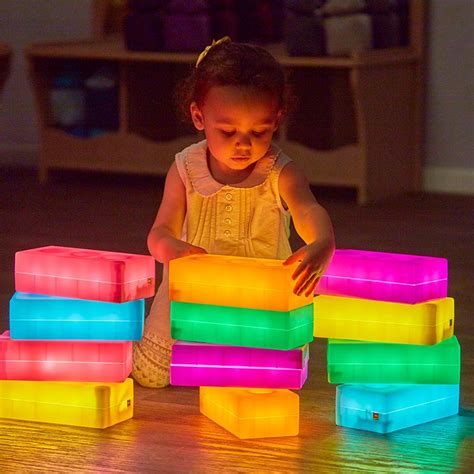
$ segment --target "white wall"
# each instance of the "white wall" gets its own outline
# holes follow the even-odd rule
[[[474,49],[474,0],[430,0],[430,22],[428,30],[426,125],[426,158],[424,170],[424,186],[425,190],[469,193],[474,194],[474,137],[474,105],[473,96],[474,71],[473,67]],[[27,78],[23,50],[26,44],[37,41],[86,38],[92,35],[91,0],[0,0],[0,41],[8,43],[14,50],[11,72],[0,101],[0,163],[12,163],[34,166],[37,146],[36,118],[30,85]]]
[[[92,37],[91,0],[0,0],[0,42],[6,43],[12,48],[13,54],[9,76],[0,100],[0,162],[30,166],[36,166],[35,160],[38,140],[37,132],[36,117],[30,83],[26,71],[26,63],[23,53],[24,46],[31,42],[89,38]]]
[[[429,29],[428,29],[426,119],[426,158],[424,172],[424,188],[431,191],[445,191],[474,194],[474,0],[431,0]]]

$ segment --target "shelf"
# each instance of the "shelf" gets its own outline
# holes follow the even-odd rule
[[[41,153],[45,156],[51,156],[55,158],[47,165],[52,169],[71,169],[151,175],[165,175],[174,159],[176,152],[197,141],[196,134],[171,141],[157,142],[132,133],[106,133],[97,137],[80,139],[55,128],[48,127],[43,130],[43,146]],[[131,155],[137,158],[131,161]]]
[[[49,127],[44,130],[45,153],[56,157],[51,167],[61,169],[73,169],[153,175],[165,175],[174,159],[176,152],[204,137],[196,135],[185,136],[173,140],[157,142],[132,133],[107,133],[98,137],[79,139],[55,128]],[[354,173],[353,163],[360,162],[360,148],[357,144],[341,147],[333,150],[315,151],[296,142],[280,140],[275,143],[284,149],[290,156],[298,156],[298,161],[305,171],[309,180],[318,184],[356,187],[361,184],[363,174],[361,169]],[[130,154],[135,152],[140,149],[140,160],[130,161]],[[341,170],[346,170],[345,174],[341,174]]]
[[[289,140],[277,140],[276,142],[290,157],[297,157],[298,164],[302,167],[309,182],[316,185],[351,187],[358,188],[363,186],[364,181],[363,150],[359,144],[349,144],[329,150],[316,150],[305,146],[297,142]]]
[[[125,48],[122,41],[118,40],[105,41],[76,41],[56,43],[37,43],[28,46],[25,50],[26,57],[39,58],[51,58],[97,60],[132,62],[152,62],[194,64],[199,53],[151,52],[140,52],[130,51]],[[298,57],[288,56],[284,50],[284,44],[265,45],[265,48],[275,56],[283,66],[289,67],[328,68],[343,68],[368,67],[385,64],[394,64],[402,62],[414,62],[417,58],[416,52],[408,48],[397,48],[382,50],[374,50],[363,52],[358,52],[349,57]]]

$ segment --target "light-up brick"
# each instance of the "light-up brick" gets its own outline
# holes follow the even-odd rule
[[[215,344],[287,350],[301,346],[313,340],[313,308],[311,304],[286,312],[228,306],[228,307],[171,301],[170,308],[171,334],[174,339]]]
[[[144,318],[144,299],[121,303],[104,302],[22,293],[16,292],[10,300],[10,335],[12,339],[49,340],[111,340],[124,341],[141,339],[143,330]]]
[[[312,296],[298,296],[293,293],[295,281],[290,278],[298,265],[284,266],[281,260],[202,254],[196,254],[185,257],[171,260],[169,267],[169,296],[172,301],[269,310],[278,311],[289,311],[310,304],[312,300]]]
[[[121,383],[70,382],[31,381],[0,381],[0,418],[6,418],[19,420],[50,423],[95,428],[106,428],[133,417],[133,380],[129,378]]]
[[[170,372],[171,384],[181,386],[210,386],[301,389],[307,377],[309,352],[307,345],[300,348],[286,351],[278,350],[218,345],[177,341],[172,348]]]
[[[62,341],[50,341],[18,340],[10,339],[8,330],[0,336],[0,380],[62,381],[103,382],[123,382],[131,372],[132,366],[132,341],[116,342],[77,341],[72,342]]]
[[[450,297],[417,304],[393,303],[389,302],[321,295],[314,298],[314,336],[324,338],[345,339],[380,342],[427,345],[435,344],[452,336],[454,328],[454,300]]]
[[[155,262],[152,256],[55,246],[49,246],[17,252],[15,256],[15,291],[49,295],[119,303],[153,296],[155,291]]]
[[[340,426],[381,433],[388,433],[457,414],[459,410],[459,385],[418,385],[353,385],[344,384],[336,386],[336,424]]]
[[[460,384],[460,346],[455,335],[435,345],[394,344],[332,339],[328,339],[327,354],[327,361],[328,379],[330,383],[369,384]]]
[[[283,389],[275,390],[216,387],[200,387],[200,412],[239,438],[244,439],[289,436],[296,436],[299,431],[299,396],[291,391]]]
[[[320,280],[315,290],[316,294],[352,297],[413,304],[433,299],[445,298],[447,294],[448,263],[445,258],[357,250],[337,249],[327,270]]]

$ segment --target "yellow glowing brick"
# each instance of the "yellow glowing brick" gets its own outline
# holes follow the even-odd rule
[[[177,259],[170,261],[169,274],[169,293],[171,301],[272,310],[277,311],[289,311],[310,304],[313,296],[298,296],[293,293],[295,281],[290,278],[298,264],[284,267],[281,260],[202,254]]]
[[[454,328],[454,300],[450,298],[445,298],[414,304],[396,303],[363,299],[321,295],[314,298],[314,336],[324,338],[347,339],[406,344],[432,345],[452,336]]]
[[[60,424],[96,428],[106,428],[133,417],[133,380],[129,378],[121,383],[68,382],[16,381],[0,381],[0,418],[8,418],[20,420]]]
[[[200,387],[200,412],[236,436],[242,439],[271,437],[294,436],[299,433],[299,396],[295,393],[285,389],[256,389],[217,387]]]

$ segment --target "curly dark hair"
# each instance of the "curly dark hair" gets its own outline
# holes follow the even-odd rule
[[[214,46],[208,51],[207,55],[203,58],[198,67],[194,67],[189,76],[180,82],[175,89],[174,98],[178,115],[184,122],[189,122],[191,118],[189,107],[192,102],[196,102],[199,107],[203,105],[206,95],[211,88],[217,86],[226,86],[249,87],[258,92],[269,93],[276,98],[280,109],[286,114],[294,103],[294,98],[290,92],[290,87],[284,70],[275,58],[267,51],[261,47],[249,44],[228,41]]]

